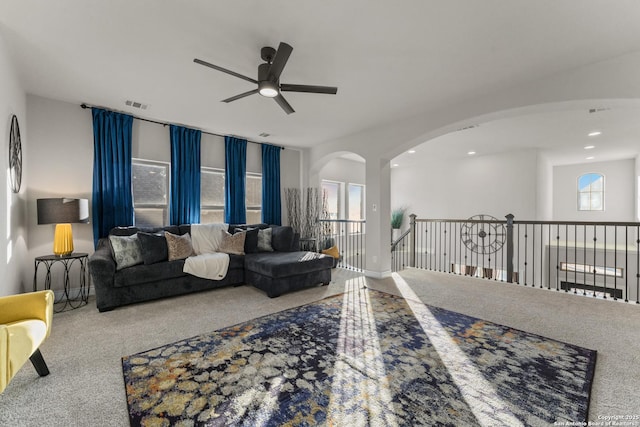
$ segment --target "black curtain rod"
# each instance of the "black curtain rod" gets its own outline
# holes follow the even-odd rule
[[[157,121],[136,116],[127,112],[118,111],[103,107],[90,105],[85,103],[80,104],[81,108],[86,109],[95,107],[96,108],[100,108],[106,110],[113,111],[125,114],[131,115],[134,119],[156,124],[162,125],[163,126],[167,126],[171,124],[171,123]],[[214,136],[224,137],[227,135],[223,135],[211,132],[206,131],[199,129],[202,133]],[[248,140],[246,141],[250,143],[263,145],[263,143]],[[279,146],[280,149],[284,151],[285,147]],[[264,143],[269,145],[278,146],[274,144]],[[242,137],[241,137],[241,139],[247,139]]]

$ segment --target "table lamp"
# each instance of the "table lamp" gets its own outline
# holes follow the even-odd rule
[[[53,253],[58,256],[63,256],[70,255],[74,249],[71,223],[89,223],[89,216],[88,199],[56,198],[46,198],[42,199],[37,199],[37,214],[38,224],[56,224],[53,245]]]

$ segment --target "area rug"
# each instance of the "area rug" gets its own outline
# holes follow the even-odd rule
[[[313,303],[122,358],[131,426],[183,425],[298,426],[325,425],[339,426],[496,425],[545,425],[557,422],[578,422],[586,420],[596,357],[593,351],[378,291],[362,288]]]

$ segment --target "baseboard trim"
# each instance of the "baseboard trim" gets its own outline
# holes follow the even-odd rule
[[[365,276],[368,277],[378,279],[382,279],[391,277],[393,271],[389,270],[380,272],[378,271],[364,270],[364,271]]]
[[[62,289],[55,289],[53,290],[55,297],[56,301],[64,301],[65,299],[64,290]],[[74,288],[70,288],[69,291],[69,295],[73,297],[80,294],[80,290],[79,286]],[[95,292],[92,286],[91,288],[88,295],[91,296],[95,295]]]

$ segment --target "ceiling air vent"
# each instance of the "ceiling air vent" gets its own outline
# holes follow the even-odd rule
[[[471,129],[479,127],[479,125],[471,125],[458,129],[456,130],[458,131],[462,131]]]
[[[128,100],[124,103],[128,106],[139,109],[145,110],[150,106],[147,104],[145,104],[135,101]]]
[[[261,137],[267,137],[271,135],[265,132],[263,132],[258,135]]]
[[[599,108],[593,108],[589,109],[589,113],[595,113],[609,110],[611,109],[606,107],[603,107]]]

